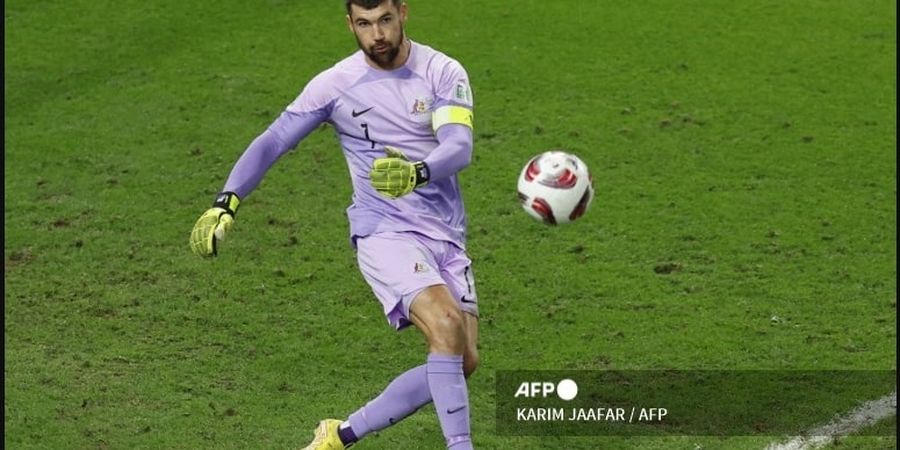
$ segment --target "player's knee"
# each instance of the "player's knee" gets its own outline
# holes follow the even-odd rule
[[[465,343],[465,337],[461,312],[458,310],[447,309],[437,316],[430,327],[432,333],[431,337],[431,341],[432,346],[455,353],[462,353]]]
[[[463,318],[461,312],[457,309],[447,308],[441,312],[435,320],[434,329],[441,334],[464,338]]]

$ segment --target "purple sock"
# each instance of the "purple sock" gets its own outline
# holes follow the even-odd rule
[[[431,401],[431,396],[426,375],[426,365],[422,365],[409,370],[394,379],[380,395],[349,416],[348,420],[340,427],[344,429],[349,421],[349,427],[342,436],[342,442],[345,437],[354,442],[372,432],[381,430],[400,421]],[[344,440],[345,444],[351,443]]]
[[[338,430],[338,435],[341,442],[347,447],[355,443],[359,440],[349,423],[350,422],[344,421],[339,425]]]
[[[448,449],[461,450],[472,450],[467,386],[463,371],[463,355],[446,355],[431,353],[428,357],[426,366],[428,386],[431,393]]]

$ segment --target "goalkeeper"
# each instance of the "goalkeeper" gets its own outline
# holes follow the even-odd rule
[[[478,308],[471,262],[465,251],[466,217],[456,174],[470,163],[473,143],[472,124],[473,99],[466,71],[457,61],[427,46],[409,40],[403,31],[409,7],[401,0],[346,0],[347,24],[357,41],[359,50],[313,78],[279,117],[250,145],[236,163],[214,205],[197,220],[189,242],[194,253],[213,257],[234,222],[238,209],[276,160],[324,122],[334,127],[350,171],[353,189],[352,203],[347,210],[351,240],[362,273],[382,307],[389,324],[398,330],[414,324],[425,337],[429,352],[423,364],[399,374],[382,393],[343,420],[327,419],[320,422],[307,449],[344,449],[370,433],[392,425],[433,401],[448,449],[472,449],[466,379],[477,367]]]

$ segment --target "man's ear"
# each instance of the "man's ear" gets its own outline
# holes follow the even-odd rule
[[[408,6],[406,2],[402,2],[399,7],[399,13],[401,21],[401,23],[405,24],[407,20],[408,16]]]
[[[350,15],[349,14],[345,16],[348,29],[352,32],[350,33],[355,33]]]

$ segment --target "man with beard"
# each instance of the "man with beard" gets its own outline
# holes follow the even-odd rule
[[[212,207],[198,219],[191,236],[192,251],[203,256],[215,256],[218,243],[232,226],[238,205],[259,183],[273,163],[325,121],[334,127],[350,170],[353,192],[352,202],[347,211],[350,224],[350,240],[357,253],[360,270],[380,302],[388,323],[398,330],[414,324],[425,336],[429,352],[423,365],[405,371],[390,382],[382,393],[343,420],[327,419],[320,422],[308,450],[344,449],[372,432],[386,428],[433,401],[448,449],[472,449],[466,379],[477,367],[478,310],[471,261],[465,251],[466,218],[456,174],[470,163],[473,143],[472,126],[473,100],[467,73],[457,61],[429,47],[409,40],[403,33],[409,7],[401,0],[346,0],[347,22],[361,49],[315,77],[267,130],[254,140],[239,159]]]

